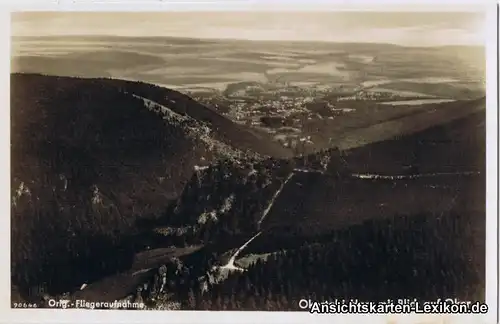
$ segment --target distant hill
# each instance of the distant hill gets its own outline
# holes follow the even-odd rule
[[[473,170],[484,170],[486,162],[486,128],[485,103],[483,99],[469,102],[469,106],[480,104],[483,108],[475,112],[436,126],[431,127],[423,131],[412,134],[400,135],[388,140],[345,151],[344,158],[347,164],[357,172],[389,174],[396,172],[402,173],[407,172],[418,172],[422,173],[468,171]],[[462,113],[467,105],[462,103]],[[450,110],[450,114],[456,112]]]
[[[479,112],[472,111],[469,115],[411,134],[402,135],[385,141],[377,142],[342,152],[338,158],[332,158],[329,166],[330,170],[343,166],[345,172],[357,175],[340,181],[335,176],[312,173],[297,174],[281,193],[263,226],[267,227],[286,226],[296,226],[303,229],[304,233],[311,231],[315,233],[331,228],[345,227],[361,222],[369,218],[384,217],[396,214],[439,212],[484,212],[486,168],[486,152],[485,113],[484,109]]]
[[[63,289],[90,276],[114,271],[129,262],[131,244],[122,238],[133,229],[136,220],[163,212],[169,202],[180,194],[198,165],[207,165],[218,159],[257,158],[262,155],[273,154],[275,146],[180,93],[142,83],[105,79],[85,79],[27,74],[11,74],[11,122],[12,268],[13,280],[21,290],[45,282],[48,286]],[[288,153],[282,149],[275,153]]]

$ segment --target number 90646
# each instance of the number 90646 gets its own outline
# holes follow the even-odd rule
[[[37,304],[31,303],[19,303],[15,302],[14,304],[13,302],[13,308],[38,308]]]

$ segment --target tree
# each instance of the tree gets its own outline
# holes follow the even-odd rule
[[[190,289],[188,293],[187,304],[187,308],[191,310],[196,310],[198,306],[197,304],[197,300],[194,292],[193,289]]]
[[[254,296],[253,295],[249,295],[247,298],[245,305],[245,309],[252,311],[256,310],[257,308],[256,300]]]
[[[280,305],[280,311],[285,311],[289,310],[289,298],[288,298],[284,295],[280,295],[279,299]]]
[[[210,310],[211,308],[211,303],[210,299],[205,296],[202,296],[202,297],[199,304],[199,310]]]
[[[213,303],[213,309],[216,310],[222,310],[222,305],[223,307],[221,296],[218,294],[215,298],[214,302]]]

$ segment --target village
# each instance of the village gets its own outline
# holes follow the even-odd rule
[[[362,89],[355,85],[349,85],[332,87],[320,86],[306,88],[284,84],[279,87],[275,84],[272,88],[249,86],[228,94],[224,92],[210,93],[189,93],[193,98],[203,104],[215,110],[236,123],[252,127],[273,135],[274,139],[285,147],[301,151],[308,150],[304,147],[315,145],[306,129],[309,125],[319,122],[323,124],[334,121],[337,116],[356,113],[356,107],[362,102],[373,102],[396,100],[402,98],[397,92],[383,91],[376,89]]]

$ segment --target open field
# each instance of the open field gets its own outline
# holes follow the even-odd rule
[[[408,48],[390,45],[350,44],[315,44],[321,48],[313,51],[309,44],[282,42],[252,42],[159,38],[81,37],[13,37],[12,58],[12,72],[20,71],[73,76],[100,77],[105,76],[163,84],[169,86],[183,86],[191,88],[198,85],[209,86],[211,82],[237,82],[241,81],[276,82],[298,82],[307,80],[328,84],[340,82],[366,85],[381,79],[396,81],[400,79],[416,79],[421,85],[446,83],[450,80],[462,80],[465,75],[480,82],[485,68],[475,61],[467,62],[481,54],[481,49],[465,48],[460,50],[473,53],[469,56],[456,54],[457,49],[437,48]],[[449,69],[446,63],[453,59],[462,64]],[[427,88],[431,93],[436,90]]]
[[[11,66],[13,71],[40,73],[54,75],[89,77],[103,77],[142,81],[177,90],[186,94],[235,122],[257,130],[270,133],[278,144],[297,153],[310,153],[337,143],[344,132],[427,109],[435,103],[475,99],[484,96],[484,67],[478,58],[483,54],[480,47],[424,48],[379,44],[266,42],[252,42],[225,40],[203,40],[160,37],[127,37],[67,36],[63,37],[13,37]],[[280,131],[283,126],[298,129],[298,133],[290,134]],[[277,120],[270,124],[269,118]],[[451,61],[454,68],[448,68]]]

